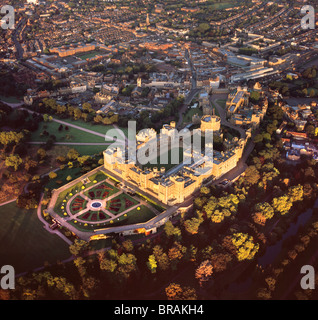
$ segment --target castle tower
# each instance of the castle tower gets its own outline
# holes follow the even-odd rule
[[[204,115],[201,119],[201,131],[204,132],[207,130],[213,130],[213,132],[219,131],[221,126],[221,118],[215,115]]]

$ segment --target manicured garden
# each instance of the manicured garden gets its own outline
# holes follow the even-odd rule
[[[106,206],[106,210],[115,215],[117,215],[121,213],[126,210],[127,210],[133,206],[138,205],[136,204],[140,203],[131,197],[125,194],[120,194],[120,195],[114,198],[107,202]]]
[[[104,182],[103,183],[96,186],[97,187],[92,188],[85,192],[83,193],[87,196],[92,200],[95,199],[104,199],[120,191],[118,189],[104,181]],[[104,175],[104,180],[105,180],[106,177]]]

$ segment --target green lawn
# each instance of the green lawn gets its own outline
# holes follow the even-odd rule
[[[97,132],[97,133],[106,134],[108,130],[113,129],[115,129],[113,125],[95,124],[90,122],[86,122],[82,120],[64,119],[63,120],[63,121],[77,126]],[[128,128],[120,128],[125,136],[129,135],[128,134]],[[106,140],[102,141],[105,142],[105,141]]]
[[[8,103],[19,103],[22,101],[20,100],[16,97],[11,96],[7,97],[2,95],[0,95],[0,100]]]
[[[78,151],[80,154],[81,155],[92,155],[97,154],[106,150],[109,147],[106,145],[73,145],[75,146],[70,145],[69,147],[74,149]]]
[[[18,208],[14,202],[0,207],[0,265],[12,265],[15,269],[16,274],[43,266],[45,260],[53,264],[60,260],[64,260],[70,256],[67,244],[59,237],[51,234],[43,228],[43,224],[39,221],[35,210],[26,210]]]
[[[176,159],[175,156],[173,160],[171,156],[175,154],[173,152],[172,154],[171,148],[168,152],[168,163],[163,163],[163,161],[160,161],[160,155],[157,157],[156,162],[157,163],[153,164],[149,163],[142,166],[143,170],[145,168],[152,168],[156,167],[160,170],[161,167],[164,167],[166,170],[167,171],[177,165],[183,161],[183,148],[179,148],[179,150],[177,151],[179,155],[179,159]],[[166,157],[167,153],[163,153],[162,158]],[[174,163],[177,162],[179,163]]]
[[[198,114],[201,118],[202,114],[203,114],[201,109],[199,108],[195,108],[193,109],[189,109],[185,115],[183,119],[183,124],[189,123],[192,122],[192,117],[196,114]]]
[[[226,104],[226,101],[228,100],[220,99],[215,101],[223,108],[225,108]]]
[[[104,138],[84,131],[79,130],[75,128],[69,127],[69,131],[64,129],[60,131],[58,129],[60,126],[60,124],[54,121],[49,122],[41,122],[38,129],[32,133],[31,137],[31,141],[35,141],[44,142],[48,140],[48,136],[41,136],[41,133],[45,130],[51,135],[56,135],[56,141],[59,142],[93,143],[104,143],[106,142]],[[104,148],[107,146],[103,146]]]
[[[83,60],[84,60],[95,57],[97,55],[101,55],[105,54],[105,52],[96,50],[92,51],[91,51],[83,53],[76,54],[76,56]]]

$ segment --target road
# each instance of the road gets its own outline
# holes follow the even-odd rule
[[[23,58],[23,53],[24,51],[18,39],[19,37],[20,39],[20,33],[23,27],[26,22],[26,18],[24,18],[20,20],[13,33],[12,34],[12,41],[13,41],[16,48],[16,51],[17,57],[19,60]]]
[[[215,106],[218,112],[221,119],[221,124],[228,127],[238,131],[240,134],[242,139],[244,139],[246,138],[246,134],[244,129],[238,126],[236,126],[231,123],[227,121],[226,114],[226,109],[219,105],[217,101],[221,99],[225,99],[223,98],[228,96],[227,95],[221,94],[213,94],[211,100],[212,104]]]

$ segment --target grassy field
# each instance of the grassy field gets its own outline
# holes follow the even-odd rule
[[[81,120],[63,119],[63,121],[80,127],[94,131],[98,133],[105,134],[106,134],[108,130],[113,129],[114,129],[114,126],[112,125],[96,124],[92,123],[88,123]],[[126,136],[128,135],[128,129],[126,128],[120,128]],[[102,141],[105,142],[105,141],[106,140]]]
[[[198,114],[201,118],[202,114],[202,110],[198,108],[196,108],[188,110],[183,119],[183,124],[189,123],[192,122],[192,117],[196,114]]]
[[[157,157],[156,162],[157,163],[153,164],[149,163],[142,166],[143,170],[145,168],[152,168],[156,167],[160,170],[161,167],[164,167],[166,170],[167,171],[183,161],[183,148],[179,148],[179,159],[173,159],[175,161],[172,161],[172,156],[173,154],[171,150],[171,148],[168,152],[168,163],[162,163],[160,160],[160,155]],[[165,153],[161,156],[166,157],[166,153]],[[178,163],[173,163],[176,162]],[[159,155],[159,152],[158,153]]]
[[[228,100],[220,99],[216,101],[221,107],[225,108],[226,102]]]
[[[0,265],[12,265],[15,269],[16,274],[43,266],[46,261],[53,264],[60,260],[64,260],[70,256],[67,244],[57,236],[51,234],[43,228],[43,224],[37,219],[36,210],[25,210],[18,208],[14,202],[0,207]]]
[[[83,60],[84,60],[95,57],[97,55],[101,54],[105,54],[105,52],[101,51],[93,50],[95,51],[91,51],[84,53],[76,54],[76,56]]]
[[[56,122],[53,121],[49,122],[40,122],[38,130],[32,133],[31,138],[32,141],[36,141],[43,142],[47,141],[48,136],[41,136],[41,133],[45,130],[51,135],[56,135],[56,142],[64,142],[87,143],[104,143],[106,142],[104,138],[84,131],[79,130],[75,128],[69,127],[69,131],[64,129],[60,131],[58,129],[60,126],[60,124]]]
[[[19,103],[21,102],[18,98],[10,96],[8,97],[0,95],[0,100],[8,103]]]
[[[102,152],[107,149],[108,146],[102,145],[77,145],[73,146],[69,146],[72,148],[76,150],[82,155],[93,155]]]

